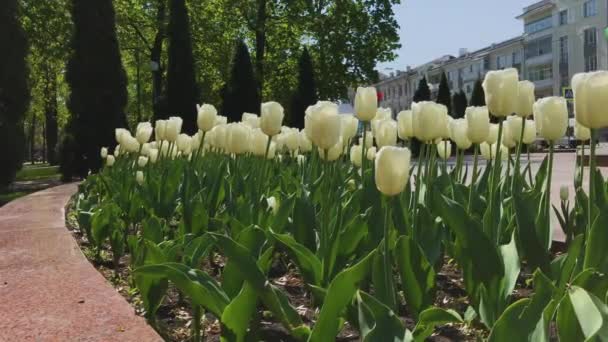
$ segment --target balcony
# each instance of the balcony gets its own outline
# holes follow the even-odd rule
[[[535,85],[535,89],[539,90],[540,89],[552,88],[553,86],[553,78],[548,78],[548,79],[533,81],[534,85]]]
[[[552,63],[553,59],[553,53],[548,53],[530,58],[526,58],[525,62],[528,67],[538,65],[544,64],[548,64]]]

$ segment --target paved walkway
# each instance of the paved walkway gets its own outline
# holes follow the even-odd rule
[[[147,324],[144,319],[136,315],[130,304],[108,284],[105,278],[90,264],[65,226],[64,208],[69,198],[77,189],[76,184],[67,184],[32,194],[9,203],[0,209],[0,341],[163,341]]]

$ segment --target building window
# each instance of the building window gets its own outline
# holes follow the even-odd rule
[[[466,85],[466,91],[467,93],[471,93],[471,87],[468,83],[468,85]]]
[[[522,61],[521,51],[515,51],[517,52],[513,52],[512,57],[513,64],[520,64]]]
[[[552,51],[552,36],[549,36],[541,38],[529,42],[526,46],[525,50],[526,58],[531,58],[551,53]]]
[[[530,81],[540,81],[548,79],[550,79],[553,77],[552,66],[551,64],[545,64],[547,65],[542,65],[538,66],[530,67],[528,71],[528,77]]]
[[[401,97],[403,94],[403,89],[401,85],[399,85],[398,92],[399,97]]]
[[[567,63],[568,61],[568,36],[562,36],[564,37],[560,37],[560,62],[563,63]]]
[[[501,56],[498,56],[497,59],[497,69],[501,70],[502,69],[506,68],[507,64],[507,56],[505,55]]]
[[[597,41],[597,31],[595,27],[591,27],[593,28],[589,28],[584,31],[584,44],[588,46],[592,46],[596,45]]]
[[[559,24],[560,26],[568,24],[568,14],[567,10],[563,10],[559,12]]]
[[[542,18],[525,24],[525,33],[530,34],[542,31],[546,29],[548,29],[552,27],[552,18],[553,17],[549,16],[548,17]]]
[[[585,57],[585,72],[588,72],[597,70],[597,56],[596,54],[592,54],[592,55]]]
[[[595,0],[587,0],[583,5],[583,13],[585,18],[597,15],[597,1]]]

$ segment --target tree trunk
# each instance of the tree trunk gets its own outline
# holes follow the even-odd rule
[[[32,117],[30,131],[30,160],[31,164],[35,164],[35,142],[36,122],[36,114],[33,110],[32,115]]]
[[[55,71],[47,67],[45,78],[45,97],[44,101],[45,105],[45,132],[44,136],[46,157],[51,165],[56,165],[58,162],[56,155],[56,148],[58,137],[58,132],[57,115],[58,111],[57,96],[57,76]]]
[[[266,6],[267,0],[258,0],[257,18],[256,25],[256,73],[257,77],[258,91],[260,95],[260,99],[263,98],[262,94],[264,83],[264,58],[266,46],[266,23],[267,17]]]
[[[158,8],[156,21],[157,31],[151,51],[151,63],[154,63],[156,67],[152,71],[152,97],[154,119],[158,119],[165,118],[166,114],[164,111],[162,103],[163,69],[161,63],[161,59],[163,43],[166,35],[165,19],[166,17],[166,7],[165,0],[158,0]]]

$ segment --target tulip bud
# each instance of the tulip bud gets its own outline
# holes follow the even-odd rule
[[[375,159],[375,180],[378,190],[383,194],[389,196],[394,196],[400,194],[405,188],[408,182],[409,176],[411,153],[409,149],[390,146],[385,146],[380,149]]]
[[[576,121],[574,129],[574,134],[577,140],[584,141],[590,140],[591,132],[590,134],[590,129],[582,125],[577,121]]]
[[[321,149],[329,149],[336,145],[341,136],[341,118],[338,113],[338,106],[334,103],[326,101],[320,101],[312,107],[308,115],[308,126],[312,142]]]
[[[506,146],[501,144],[500,146],[501,152],[501,160],[505,161],[509,159],[510,155],[510,149]],[[494,150],[494,155],[496,155],[497,147],[498,149],[498,144],[495,144],[491,146]]]
[[[176,142],[178,150],[184,155],[186,155],[190,154],[191,150],[191,142],[192,138],[188,135],[184,133],[181,133],[177,138],[177,142]]]
[[[321,159],[329,161],[334,161],[338,159],[342,153],[343,151],[343,142],[341,137],[339,137],[338,141],[335,145],[330,148],[326,150],[319,148],[319,153],[321,157]],[[324,152],[327,151],[327,153]]]
[[[148,156],[151,148],[151,144],[149,143],[145,143],[141,145],[141,149],[140,154],[144,156]]]
[[[398,114],[397,118],[398,126],[398,137],[404,140],[412,138],[414,135],[412,117],[412,110],[405,110],[407,111],[402,111]]]
[[[487,107],[467,107],[465,113],[465,117],[467,121],[467,136],[470,141],[477,144],[485,142],[489,133],[490,128],[490,124],[489,115]]]
[[[248,113],[243,113],[242,116],[242,122],[252,128],[259,128],[260,124],[260,119],[256,114]]]
[[[560,188],[560,199],[563,201],[567,201],[569,197],[569,189],[567,185],[562,185]]]
[[[440,159],[447,160],[451,156],[452,146],[451,142],[446,140],[447,141],[441,141],[436,144],[437,151],[440,158]]]
[[[377,134],[377,128],[378,124],[384,120],[392,119],[392,110],[389,108],[384,108],[382,107],[377,109],[376,115],[371,121],[371,125],[372,133],[375,137]]]
[[[489,112],[496,117],[505,117],[517,111],[518,103],[518,72],[516,68],[503,69],[505,70],[491,71],[487,72],[482,85],[485,93],[485,99]]]
[[[376,115],[377,109],[377,90],[373,87],[358,87],[356,93],[354,102],[355,112],[358,119],[362,121],[369,121],[373,119]]]
[[[576,120],[586,127],[592,129],[608,127],[608,116],[605,112],[608,107],[608,97],[605,96],[608,92],[608,71],[597,71],[588,73],[581,73],[574,75],[571,82],[574,95],[574,103],[576,116]]]
[[[271,142],[268,149],[267,159],[274,159],[275,157],[277,148],[276,147],[276,143],[271,141]]]
[[[502,144],[507,147],[511,148],[515,147],[519,138],[521,134],[522,125],[520,121],[524,119],[517,116],[507,116],[507,122],[503,125]],[[518,132],[516,130],[519,128]]]
[[[497,142],[498,138],[498,134],[499,128],[498,124],[490,124],[489,128],[489,132],[486,138],[486,142],[490,144],[493,144]]]
[[[166,140],[171,141],[169,142],[174,142],[176,141],[179,134],[180,134],[183,122],[182,118],[178,117],[170,117],[168,121],[167,122],[165,132]]]
[[[138,152],[140,145],[137,139],[133,137],[129,134],[130,135],[123,135],[122,138],[123,142],[120,146],[124,147],[124,151],[132,153],[134,152]]]
[[[390,119],[386,119],[381,121],[377,124],[377,131],[375,135],[376,143],[379,148],[386,146],[395,146],[397,143],[397,124],[394,120]]]
[[[120,155],[121,149],[121,145],[119,144],[118,146],[117,144],[114,150],[114,156],[117,157]]]
[[[350,159],[351,163],[357,167],[361,167],[362,163],[362,150],[361,145],[353,145],[350,150]]]
[[[424,142],[431,142],[447,133],[447,108],[443,105],[428,101],[424,101],[412,104],[413,122],[414,133],[418,139]]]
[[[167,121],[165,120],[157,120],[155,124],[155,139],[156,141],[160,141],[165,140],[166,136],[166,131]]]
[[[106,166],[109,167],[113,166],[115,162],[115,157],[112,155],[108,155],[106,158]]]
[[[347,188],[352,191],[356,190],[357,188],[357,187],[356,183],[354,179],[349,179],[347,182]]]
[[[491,145],[486,142],[482,142],[479,147],[480,147],[480,151],[483,158],[489,161],[491,161],[493,156],[493,151],[492,153]]]
[[[249,148],[250,138],[250,132],[251,128],[246,125],[242,123],[232,123],[228,125],[226,144],[228,152],[236,154],[241,154],[247,152]]]
[[[532,120],[526,120],[526,124],[524,130],[523,143],[528,145],[529,144],[533,143],[536,139],[536,125],[534,121]]]
[[[359,124],[359,120],[353,115],[341,115],[342,122],[341,123],[342,137],[344,141],[349,141],[356,136]]]
[[[136,172],[136,181],[140,186],[143,185],[144,181],[144,175],[142,171],[141,170]]]
[[[124,137],[129,136],[131,136],[131,134],[127,129],[121,128],[116,128],[115,131],[115,138],[117,143],[119,144],[123,144],[123,141]]]
[[[149,141],[153,131],[153,128],[150,122],[141,122],[137,125],[136,132],[136,138],[140,145],[148,142]]]
[[[365,148],[369,149],[370,148],[373,146],[374,137],[371,131],[366,131],[365,134]],[[359,145],[363,145],[363,137],[362,137],[360,138],[359,139]]]
[[[270,136],[274,136],[280,132],[282,124],[284,117],[284,109],[279,103],[275,102],[266,102],[261,104],[261,115],[259,123],[260,127],[264,133]]]
[[[369,148],[368,148],[366,153],[366,157],[369,161],[373,161],[376,157],[376,148],[377,147],[373,146]]]
[[[104,159],[108,156],[108,148],[106,147],[102,147],[100,153],[101,158]]]
[[[468,138],[467,134],[468,130],[468,125],[466,119],[455,119],[450,122],[450,139],[456,143],[458,149],[465,150],[471,147],[472,143]]]
[[[157,149],[150,149],[149,154],[149,160],[152,164],[156,163],[156,162],[158,158],[159,150]]]
[[[145,167],[148,162],[148,157],[142,156],[141,155],[138,159],[138,166],[141,168]]]
[[[524,81],[518,81],[518,95],[517,100],[518,102],[517,107],[516,114],[521,117],[526,117],[532,115],[533,109],[533,105],[535,101],[535,88],[534,83],[526,80]]]
[[[276,215],[279,209],[279,205],[275,197],[273,196],[266,198],[268,209],[269,210],[274,214],[272,215]]]
[[[215,125],[215,121],[217,117],[217,110],[213,105],[209,104],[204,104],[200,106],[197,104],[197,124],[198,128],[204,132],[210,131]]]
[[[538,100],[534,105],[534,118],[537,130],[540,136],[547,140],[552,141],[558,140],[565,135],[568,124],[568,114],[566,100],[561,97],[547,97]]]

